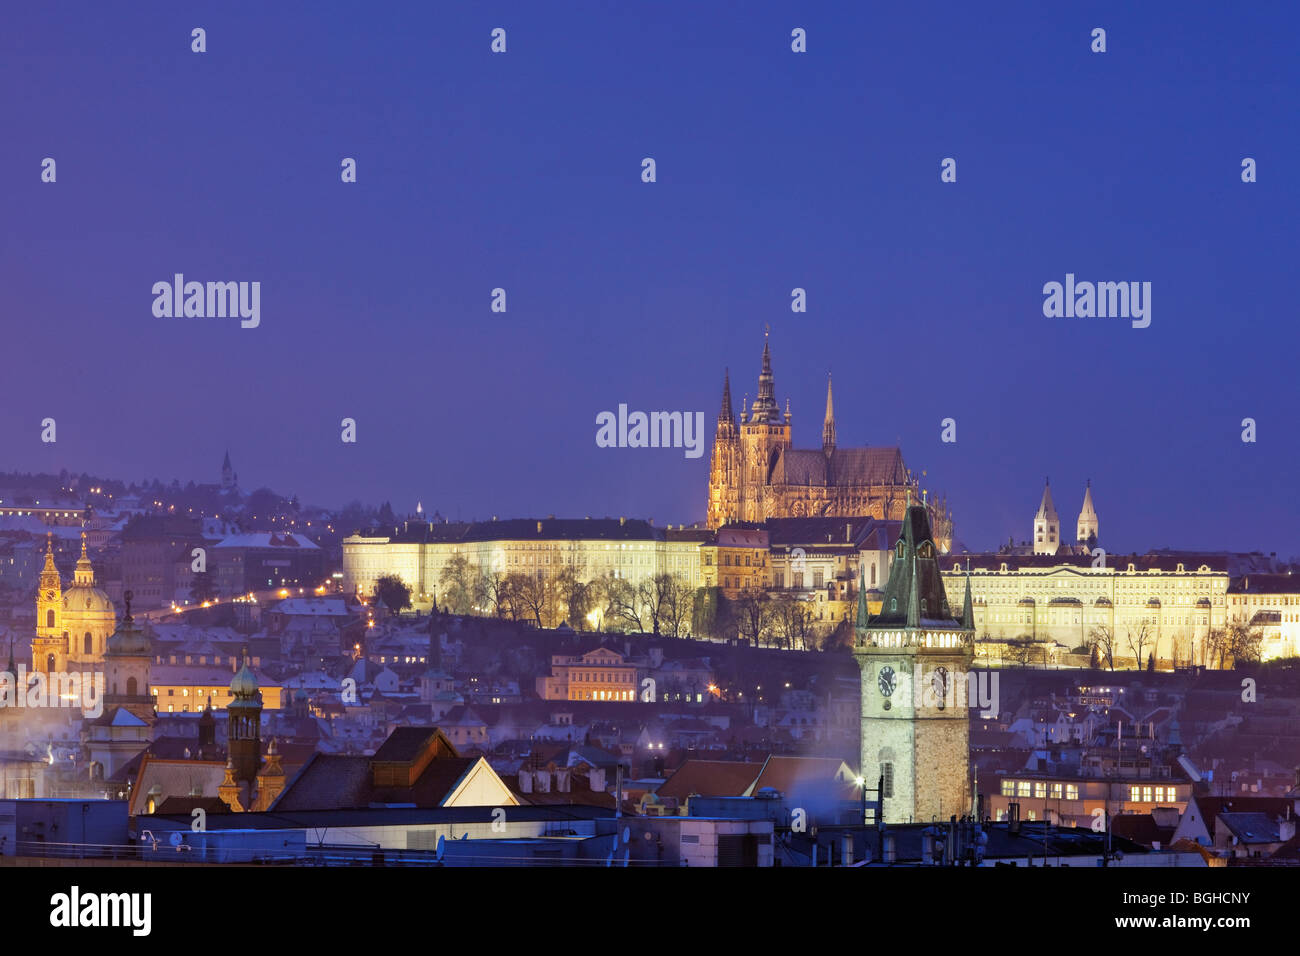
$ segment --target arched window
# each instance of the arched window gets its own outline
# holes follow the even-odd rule
[[[871,567],[871,586],[874,587],[876,583],[876,565],[873,563]]]
[[[137,679],[134,677],[129,677],[126,686],[127,692],[127,696],[136,696],[137,692]]]
[[[91,632],[85,632],[84,637],[84,653],[89,655],[93,653],[93,640]]]
[[[897,610],[897,598],[891,598],[891,613],[895,613]]]
[[[55,611],[52,609],[47,610],[46,623],[46,628],[55,628]]]

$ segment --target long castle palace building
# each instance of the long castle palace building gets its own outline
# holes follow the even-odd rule
[[[893,521],[903,520],[910,499],[920,502],[925,497],[936,544],[943,553],[952,547],[952,520],[945,503],[923,495],[917,478],[908,470],[898,447],[840,448],[837,444],[832,392],[829,380],[823,430],[823,443],[821,449],[795,449],[791,437],[791,411],[780,412],[775,394],[769,342],[765,341],[757,396],[751,407],[743,407],[738,422],[733,411],[728,374],[724,376],[723,396],[711,458],[706,525],[715,529],[732,522],[761,522],[773,517],[870,517]]]

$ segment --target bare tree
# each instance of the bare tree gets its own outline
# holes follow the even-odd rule
[[[639,633],[645,633],[644,616],[640,589],[632,585],[626,578],[606,578],[606,590],[608,602],[609,616],[622,621]]]
[[[1100,649],[1101,656],[1109,669],[1114,672],[1114,652],[1116,648],[1116,639],[1113,631],[1108,625],[1097,625],[1091,629],[1089,638],[1092,645]]]
[[[1228,626],[1226,641],[1227,652],[1232,658],[1234,668],[1240,664],[1259,663],[1263,633],[1259,628],[1243,623],[1235,623]]]
[[[690,635],[690,625],[695,603],[695,589],[677,575],[670,575],[662,606],[663,625],[667,634],[672,637],[685,637]]]
[[[1213,665],[1214,659],[1218,657],[1218,668],[1222,670],[1225,666],[1225,661],[1229,651],[1229,643],[1228,632],[1222,628],[1212,628],[1207,632],[1205,642],[1207,664]]]
[[[439,588],[443,606],[453,614],[466,614],[471,611],[475,602],[474,598],[475,568],[463,554],[457,554],[452,556],[444,566],[439,576]]]
[[[743,590],[735,603],[736,617],[742,636],[746,637],[754,646],[759,646],[762,638],[768,627],[769,612],[766,594],[758,588],[750,587]]]
[[[537,574],[525,573],[511,576],[516,579],[514,586],[516,599],[521,609],[527,616],[531,616],[537,627],[541,628],[550,625],[553,611],[555,589],[554,579]]]
[[[1143,652],[1148,643],[1153,642],[1154,632],[1147,620],[1143,620],[1135,627],[1131,625],[1126,626],[1125,635],[1127,645],[1134,654],[1135,668],[1141,670],[1143,665]]]

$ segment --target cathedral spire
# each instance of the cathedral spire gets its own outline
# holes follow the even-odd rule
[[[735,426],[735,417],[732,406],[731,392],[729,378],[729,368],[724,371],[724,383],[721,406],[718,418],[718,424],[720,428],[724,425]]]
[[[758,395],[752,406],[750,421],[757,422],[780,423],[780,412],[774,395],[774,376],[772,371],[769,338],[770,330],[765,329],[765,338],[762,365],[759,380]]]
[[[828,457],[834,452],[836,441],[836,434],[833,405],[831,376],[828,371],[826,407],[823,430],[823,451]]]

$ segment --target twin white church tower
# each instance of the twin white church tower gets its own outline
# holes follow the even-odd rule
[[[1048,480],[1045,487],[1039,508],[1035,516],[1032,542],[1034,554],[1053,555],[1062,549],[1059,517],[1055,509]],[[1092,499],[1090,481],[1086,485],[1084,498],[1077,524],[1076,544],[1079,549],[1089,551],[1096,546],[1099,534],[1099,523]]]

